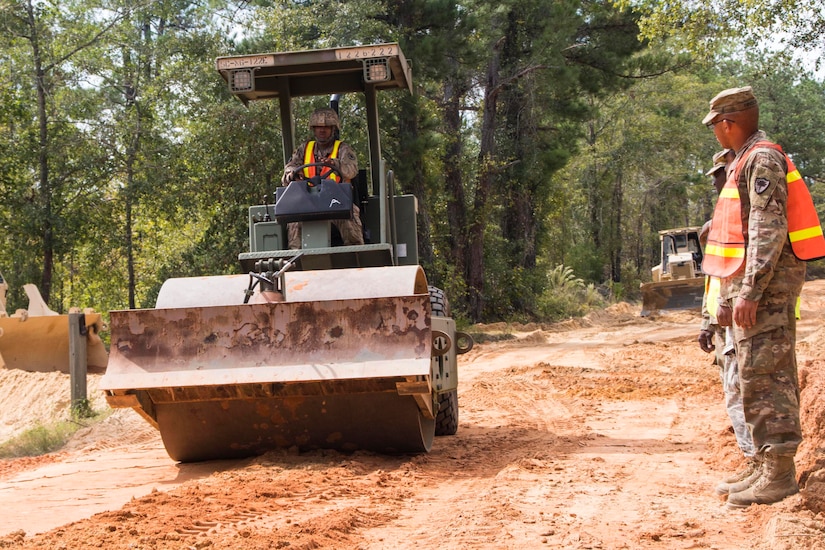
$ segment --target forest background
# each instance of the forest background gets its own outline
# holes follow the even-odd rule
[[[825,208],[825,85],[817,63],[825,48],[825,8],[815,0],[610,1],[534,0],[246,0],[0,0],[0,271],[10,283],[9,310],[27,306],[20,285],[34,281],[53,310],[91,306],[99,311],[152,306],[161,284],[169,277],[238,273],[237,254],[248,249],[246,208],[275,192],[283,166],[277,104],[261,101],[246,107],[230,95],[213,62],[217,56],[397,42],[413,65],[414,94],[381,93],[382,148],[402,192],[415,194],[419,202],[419,256],[431,283],[446,289],[454,314],[470,322],[501,320],[555,320],[613,300],[638,298],[638,287],[658,261],[658,229],[705,223],[716,199],[707,171],[719,144],[701,122],[711,97],[724,88],[752,85],[760,102],[763,127],[792,157],[808,183],[822,218]],[[342,135],[366,161],[365,111],[356,98],[341,98]],[[295,115],[300,124],[325,98],[298,101]],[[825,272],[816,261],[808,269],[814,274]]]

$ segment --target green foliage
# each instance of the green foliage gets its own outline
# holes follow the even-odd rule
[[[592,309],[604,307],[605,301],[592,283],[587,284],[580,278],[576,277],[572,268],[560,264],[547,272],[547,288],[537,299],[537,312],[540,319],[544,321],[555,321],[566,318],[582,316]]]
[[[63,421],[52,424],[40,424],[1,444],[0,445],[0,458],[16,458],[26,456],[39,456],[60,450],[83,425],[73,421]]]
[[[73,401],[71,408],[71,415],[73,419],[77,420],[93,418],[98,415],[91,407],[90,401],[87,399]]]
[[[626,290],[631,285],[619,282],[608,281],[607,286],[612,301],[619,302],[627,300],[630,294]],[[632,281],[635,283],[634,288],[638,288],[638,281]]]
[[[79,402],[73,410],[71,420],[54,422],[49,424],[40,423],[7,441],[0,445],[0,458],[11,458],[31,456],[37,456],[50,453],[61,449],[77,431],[90,423],[99,422],[111,414],[111,410],[100,412],[96,412],[91,409],[87,401]]]
[[[69,422],[62,422],[51,426],[37,425],[9,441],[0,445],[0,458],[12,458],[28,456],[37,456],[55,451],[61,448],[78,428],[76,424]]]
[[[650,268],[658,262],[658,231],[666,228],[701,224],[710,217],[715,196],[709,179],[704,173],[718,145],[699,123],[706,110],[707,98],[714,96],[720,85],[714,82],[706,83],[695,75],[685,72],[640,81],[628,92],[623,91],[593,102],[599,108],[587,123],[588,137],[580,155],[560,172],[554,182],[569,195],[554,214],[556,239],[567,243],[563,254],[554,256],[553,261],[570,265],[590,283],[629,283],[649,276]],[[677,95],[672,94],[674,89],[683,90]]]
[[[599,301],[597,288],[607,288],[611,299],[632,299],[658,257],[658,229],[701,224],[711,215],[715,197],[705,172],[719,143],[699,124],[711,96],[732,85],[752,84],[760,100],[763,128],[791,153],[810,186],[821,214],[825,214],[825,191],[823,82],[801,72],[786,55],[745,48],[782,21],[792,40],[821,36],[821,13],[808,18],[811,3],[717,0],[710,3],[442,0],[321,0],[301,1],[112,3],[106,12],[83,0],[57,3],[5,2],[0,23],[0,270],[10,282],[9,310],[26,306],[21,284],[51,280],[49,304],[56,310],[89,306],[102,310],[151,306],[165,278],[238,272],[236,255],[247,247],[246,207],[272,195],[283,166],[278,106],[273,102],[255,102],[247,108],[232,97],[214,67],[215,56],[398,41],[412,63],[415,94],[379,94],[383,153],[402,191],[416,194],[419,202],[420,255],[431,283],[445,290],[460,321],[551,319],[578,314]],[[367,158],[364,106],[349,93],[341,102],[344,132],[363,160]],[[295,101],[296,135],[302,137],[307,113],[328,98],[314,97]]]
[[[566,261],[576,273],[579,273],[586,281],[598,281],[609,280],[605,271],[605,267],[608,262],[604,255],[604,251],[600,251],[589,242],[589,239],[581,238],[567,248],[560,258],[554,258],[555,261]]]
[[[750,50],[763,49],[771,47],[781,49],[791,46],[806,52],[810,51],[812,44],[821,44],[825,29],[825,16],[819,3],[811,0],[715,0],[699,3],[687,0],[674,0],[667,2],[652,0],[615,0],[616,4],[622,7],[632,6],[643,14],[640,23],[643,36],[650,40],[672,40],[676,51],[690,51],[704,59],[710,60],[719,55],[722,49],[733,41]]]

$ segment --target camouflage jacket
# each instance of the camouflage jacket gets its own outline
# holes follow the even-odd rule
[[[801,291],[807,264],[795,257],[788,238],[787,205],[788,192],[786,179],[787,168],[784,156],[775,149],[760,147],[752,152],[748,157],[737,182],[741,204],[742,223],[747,229],[745,236],[746,253],[743,267],[732,276],[722,281],[721,297],[731,299],[738,296],[750,300],[774,303],[794,299]],[[758,142],[766,139],[764,132],[760,131],[753,134],[737,154],[734,164]]]

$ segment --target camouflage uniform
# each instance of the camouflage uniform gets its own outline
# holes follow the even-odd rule
[[[715,317],[708,312],[706,301],[707,293],[703,297],[701,330],[710,331],[713,335],[715,350],[714,362],[719,368],[719,372],[722,383],[726,409],[739,447],[745,457],[752,458],[756,455],[756,449],[754,445],[752,436],[745,419],[739,377],[739,370],[732,327],[723,327],[719,325]]]
[[[362,224],[360,217],[360,210],[357,204],[353,203],[353,215],[351,219],[331,220],[338,229],[345,245],[357,245],[364,244]],[[358,173],[358,166],[357,157],[352,147],[344,142],[340,143],[336,165],[343,181],[351,181]],[[296,148],[285,167],[281,183],[285,186],[291,182],[290,176],[295,168],[304,164],[305,153],[307,142]],[[289,223],[288,228],[288,240],[290,249],[301,249],[301,223]],[[326,146],[317,141],[313,152],[317,163],[328,157],[332,152],[334,141],[330,141]]]
[[[724,363],[724,355],[723,350],[725,342],[725,327],[720,326],[714,316],[711,316],[708,311],[706,302],[707,298],[707,293],[704,294],[701,308],[702,320],[700,327],[700,331],[710,331],[713,335],[713,342],[715,347],[714,354],[714,364],[722,367]]]
[[[759,148],[752,153],[740,173],[738,183],[743,226],[748,228],[745,238],[746,252],[744,264],[733,276],[722,280],[721,297],[733,308],[737,296],[758,302],[755,325],[747,330],[734,324],[733,330],[736,346],[745,419],[750,428],[757,451],[769,450],[776,455],[793,456],[802,440],[799,405],[799,392],[795,351],[796,335],[795,303],[805,279],[806,263],[796,258],[788,238],[786,164],[784,156],[774,149]],[[736,162],[759,141],[765,140],[765,134],[761,130],[750,137],[738,153]]]
[[[708,281],[702,303],[702,320],[700,331],[708,331],[713,335],[715,363],[719,368],[726,408],[739,447],[745,457],[752,460],[755,456],[756,452],[751,433],[745,420],[739,378],[739,371],[735,348],[735,343],[731,327],[723,327],[719,325],[715,315],[716,307],[712,308],[714,313],[710,313],[707,302],[708,299],[717,300],[708,289],[715,283],[720,282],[717,277]],[[731,149],[724,149],[713,156],[714,166],[705,174],[712,177],[717,194],[721,191],[725,182],[728,165],[728,156],[735,156]],[[710,227],[710,221],[704,225],[700,234],[700,242],[704,248],[707,241],[707,233]]]

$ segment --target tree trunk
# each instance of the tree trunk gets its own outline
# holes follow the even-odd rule
[[[507,156],[512,159],[514,164],[508,169],[503,198],[507,207],[503,211],[502,232],[506,241],[513,248],[512,263],[517,266],[529,269],[536,266],[536,246],[537,224],[534,215],[537,181],[543,174],[526,172],[526,160],[530,152],[531,141],[535,141],[534,108],[529,97],[521,91],[517,82],[502,91],[501,102],[504,113],[502,124],[506,129],[509,145]]]
[[[132,199],[132,191],[134,184],[134,171],[131,158],[127,165],[125,204],[125,225],[124,229],[127,261],[128,283],[128,299],[129,309],[136,309],[135,288],[136,284],[134,254],[133,238]]]
[[[613,216],[610,241],[612,250],[610,255],[611,259],[611,280],[614,282],[621,282],[622,237],[622,233],[623,183],[622,171],[618,171],[615,178],[611,203]]]
[[[485,97],[483,109],[479,158],[479,173],[469,230],[467,278],[471,319],[476,323],[482,319],[484,308],[484,238],[489,212],[489,198],[495,172],[494,160],[495,146],[494,138],[496,119],[497,99],[499,92],[499,74],[500,50],[506,38],[501,38],[494,47],[488,65],[485,86]]]
[[[422,155],[418,153],[419,147],[417,143],[420,138],[418,125],[419,109],[416,97],[406,97],[402,102],[402,111],[399,121],[400,138],[399,143],[399,153],[402,166],[400,168],[408,181],[401,181],[402,185],[418,199],[418,210],[417,225],[419,262],[425,266],[431,266],[433,262],[433,250],[430,232],[431,223],[426,190],[425,170],[422,161]]]
[[[132,112],[134,127],[131,134],[131,138],[127,146],[125,162],[126,180],[124,212],[125,212],[124,231],[127,261],[128,289],[128,303],[130,309],[136,309],[136,282],[133,208],[137,202],[138,192],[135,179],[135,166],[140,148],[142,135],[142,114],[141,107],[137,100],[138,89],[140,85],[140,76],[136,73],[133,80],[128,78],[124,85],[124,101],[128,110]],[[123,64],[128,72],[132,72],[134,68],[129,50],[123,50]],[[144,27],[144,32],[148,32],[148,22]]]
[[[47,96],[47,89],[46,78],[39,41],[39,36],[32,3],[29,1],[26,6],[27,14],[27,22],[30,32],[30,42],[34,67],[37,102],[37,113],[39,130],[38,147],[39,194],[41,216],[41,235],[43,239],[43,261],[40,288],[41,295],[47,304],[50,300],[54,259],[54,239],[52,213],[52,195],[49,168]]]
[[[463,142],[461,138],[461,115],[460,110],[461,100],[466,92],[465,87],[455,82],[446,81],[444,91],[445,100],[443,105],[445,133],[449,140],[446,145],[443,159],[444,165],[445,186],[447,197],[447,221],[449,229],[448,245],[457,273],[466,275],[468,262],[466,242],[467,242],[467,205],[463,177],[461,168],[463,155]]]

